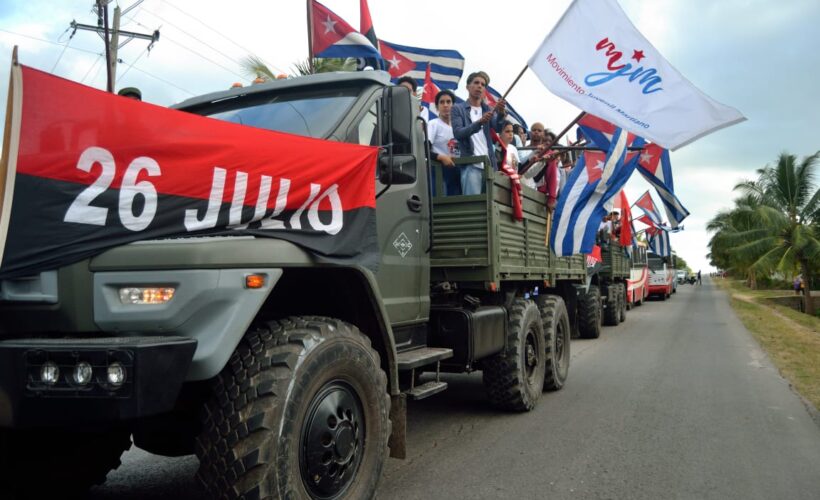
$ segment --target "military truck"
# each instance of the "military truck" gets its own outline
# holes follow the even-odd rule
[[[610,326],[615,326],[626,320],[627,306],[627,282],[630,278],[632,265],[631,260],[622,247],[617,241],[610,241],[602,245],[601,254],[602,258],[601,267],[594,276],[592,293],[594,293],[594,287],[598,287],[603,301],[603,324]],[[592,338],[597,338],[601,330],[587,327],[581,329],[582,335]]]
[[[269,129],[381,147],[377,171],[377,230],[382,257],[378,271],[325,262],[301,247],[285,240],[247,236],[192,237],[145,241],[119,246],[77,263],[29,277],[3,280],[0,295],[0,480],[4,498],[75,495],[102,481],[132,443],[149,452],[173,457],[195,453],[201,463],[197,475],[207,495],[220,498],[366,498],[374,496],[386,456],[405,457],[407,399],[427,398],[448,388],[440,373],[482,371],[489,401],[502,410],[532,410],[543,390],[561,389],[568,376],[571,332],[601,317],[596,286],[587,294],[588,277],[584,257],[556,258],[546,247],[548,220],[543,195],[525,187],[522,194],[523,221],[512,218],[510,179],[485,165],[485,195],[433,197],[430,178],[441,182],[441,171],[432,165],[417,102],[404,87],[392,86],[384,71],[313,75],[208,94],[178,104],[178,110]],[[177,292],[160,307],[132,305],[117,298],[135,293],[162,293],[172,287]]]

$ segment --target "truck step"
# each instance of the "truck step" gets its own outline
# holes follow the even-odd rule
[[[414,387],[406,393],[411,400],[420,400],[432,396],[445,390],[448,385],[446,382],[437,381],[433,380]]]
[[[448,348],[424,347],[417,349],[398,353],[397,359],[398,371],[404,371],[411,370],[423,366],[435,363],[453,356],[453,350]]]

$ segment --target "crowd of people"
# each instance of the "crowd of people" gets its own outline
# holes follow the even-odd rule
[[[458,104],[454,94],[451,90],[442,90],[434,97],[437,117],[428,122],[428,135],[433,156],[443,167],[444,195],[479,194],[485,190],[483,179],[484,162],[456,165],[455,160],[460,157],[486,157],[486,162],[494,170],[499,170],[504,163],[518,172],[522,183],[545,194],[549,210],[554,209],[560,189],[573,165],[571,154],[555,152],[551,147],[557,137],[540,122],[533,123],[529,133],[519,124],[509,120],[504,99],[498,100],[495,106],[490,106],[485,100],[485,90],[491,81],[489,75],[482,70],[469,74],[467,81],[468,99]],[[407,86],[414,94],[417,89],[414,79],[400,80],[397,84]],[[500,141],[493,143],[493,131]]]

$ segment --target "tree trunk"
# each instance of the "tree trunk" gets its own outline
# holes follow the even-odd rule
[[[752,290],[756,290],[757,288],[755,272],[754,270],[749,270],[749,286]]]
[[[803,292],[804,310],[807,314],[814,315],[813,298],[811,294],[811,289],[812,277],[809,273],[809,269],[808,260],[802,259],[800,262],[804,285]]]

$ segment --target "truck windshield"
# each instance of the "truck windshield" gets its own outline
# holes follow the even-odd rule
[[[663,270],[663,260],[659,257],[654,257],[650,256],[648,259],[648,265],[649,269],[654,271]]]
[[[317,138],[327,137],[353,104],[361,90],[354,87],[347,88],[323,89],[310,92],[296,92],[271,95],[241,97],[220,102],[209,108],[204,114],[213,118],[245,125]]]

